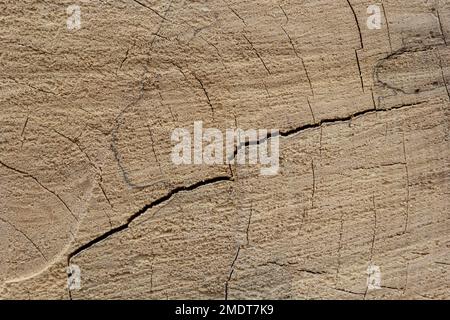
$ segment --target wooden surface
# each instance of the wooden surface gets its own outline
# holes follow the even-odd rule
[[[49,299],[132,298],[263,299],[449,299],[450,252],[449,179],[450,2],[444,1],[402,0],[365,1],[361,0],[261,1],[81,1],[81,29],[68,31],[66,25],[68,1],[50,2],[1,0],[0,39],[0,176],[0,298]],[[169,137],[175,128],[192,128],[194,121],[203,121],[205,128],[280,129],[280,169],[277,176],[261,176],[258,165],[173,165],[170,156],[173,145]],[[381,7],[381,30],[370,30],[366,25],[368,5]],[[66,266],[79,265],[82,288],[68,291]],[[367,267],[378,266],[381,271],[381,288],[369,291]]]

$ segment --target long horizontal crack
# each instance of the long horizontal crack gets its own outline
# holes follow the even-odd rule
[[[169,200],[178,193],[192,191],[204,186],[226,181],[234,181],[233,176],[220,176],[200,181],[188,186],[181,186],[174,189],[169,192],[164,196],[144,206],[139,210],[130,216],[125,223],[104,233],[101,235],[79,247],[68,255],[67,264],[70,265],[70,260],[75,256],[88,249],[98,243],[108,238],[114,234],[127,229],[132,222],[152,208],[161,204]],[[288,137],[302,132],[309,129],[320,128],[324,124],[344,122],[349,121],[356,117],[362,116],[367,114],[381,112],[385,112],[396,109],[401,109],[419,105],[423,102],[418,103],[405,104],[384,109],[379,109],[373,108],[357,112],[347,116],[330,119],[324,119],[312,124],[308,124],[297,127],[284,132],[279,132],[277,135],[284,137]],[[250,145],[259,144],[275,136],[269,133],[265,138],[259,140],[242,143],[235,149],[234,156],[236,156],[240,148],[249,146]],[[226,297],[227,295],[227,287],[225,295]]]
[[[285,137],[289,137],[310,129],[321,128],[323,124],[328,124],[346,122],[358,117],[372,113],[383,112],[411,107],[420,105],[425,102],[419,102],[417,103],[404,104],[388,108],[380,109],[376,108],[376,107],[356,112],[347,116],[340,117],[328,119],[323,119],[317,122],[313,123],[306,124],[283,132],[283,131],[273,134],[270,132],[268,132],[267,136],[257,140],[252,141],[248,141],[242,142],[235,148],[234,153],[229,160],[231,160],[235,158],[240,150],[241,149],[253,145],[258,145],[274,137],[278,136]]]
[[[128,218],[126,223],[108,231],[73,251],[68,257],[68,262],[74,256],[116,233],[128,228],[130,223],[150,209],[170,199],[175,195],[181,192],[191,191],[203,186],[212,184],[223,181],[233,181],[233,177],[229,176],[220,176],[200,181],[191,185],[178,187],[172,190],[164,196],[146,205]],[[280,132],[277,134],[283,137],[288,137],[299,133],[309,129],[319,128],[324,124],[336,123],[349,121],[353,118],[371,113],[380,112],[384,112],[396,109],[400,109],[418,105],[422,103],[415,103],[413,104],[406,104],[397,106],[387,109],[378,109],[372,108],[354,113],[348,116],[329,119],[324,119],[312,124],[307,124],[284,132]],[[240,149],[252,145],[259,144],[275,136],[269,133],[268,133],[267,137],[254,141],[246,141],[245,143],[241,143],[235,150],[233,157],[235,157]]]
[[[200,181],[188,186],[181,186],[174,189],[162,197],[157,199],[149,204],[147,204],[130,216],[127,220],[127,222],[121,225],[106,232],[85,244],[79,247],[68,255],[68,265],[70,262],[71,258],[86,250],[96,244],[108,238],[112,235],[123,230],[127,229],[132,222],[152,208],[161,204],[167,201],[177,194],[183,192],[192,191],[206,185],[209,185],[225,181],[233,181],[233,178],[229,176],[219,176],[216,177]]]

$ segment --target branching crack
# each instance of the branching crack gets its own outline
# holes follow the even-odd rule
[[[227,181],[234,181],[234,176],[220,176],[203,180],[188,186],[180,186],[170,191],[164,196],[144,206],[129,217],[125,223],[104,233],[74,250],[68,255],[67,262],[70,266],[70,260],[75,256],[117,233],[127,229],[134,220],[138,218],[152,208],[165,203],[179,193],[192,191],[204,186]],[[422,104],[420,102],[415,104],[406,104],[384,109],[378,109],[374,108],[360,111],[350,115],[331,119],[323,119],[317,122],[304,125],[277,134],[283,137],[289,137],[303,132],[310,129],[318,128],[322,129],[322,125],[336,123],[346,122],[356,117],[378,112],[386,112],[392,110],[406,108]],[[234,271],[234,267],[239,255],[241,249],[241,245],[239,245],[234,259],[231,265],[229,274],[225,286],[225,299],[227,299],[229,290],[228,285],[232,277]],[[259,144],[273,137],[270,133],[268,136],[256,141],[246,141],[235,148],[234,157],[236,156],[240,148],[249,146],[255,144]],[[338,268],[336,278],[336,282],[339,274],[340,258],[340,252],[342,244],[344,214],[341,215],[341,225],[338,254]],[[130,106],[137,103],[142,97],[142,91],[141,95],[133,102],[128,105],[121,113],[122,114]],[[247,231],[247,245],[249,242],[248,232],[251,220],[252,211],[249,216]],[[305,269],[299,271],[314,273]],[[120,114],[117,119],[117,124],[121,123],[119,120]],[[20,173],[28,175],[28,174],[19,171]],[[314,164],[312,163],[313,169]]]

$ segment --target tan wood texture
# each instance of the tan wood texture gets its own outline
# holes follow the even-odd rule
[[[5,1],[1,1],[0,36],[0,299],[41,299],[167,299],[450,299],[449,141],[450,69],[450,1],[419,0],[332,0],[194,1],[160,0],[78,1],[81,27],[70,30],[67,25],[69,1]],[[177,128],[192,128],[195,120],[210,128],[279,129],[280,165],[278,175],[261,176],[259,165],[175,165],[171,160],[171,133]],[[67,266],[79,266],[81,287],[69,290]],[[380,8],[381,29],[370,29],[367,24],[371,4]],[[377,289],[369,288],[370,267],[379,267],[381,280]]]

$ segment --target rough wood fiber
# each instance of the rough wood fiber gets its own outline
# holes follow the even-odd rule
[[[81,1],[81,29],[68,31],[66,9],[72,1],[0,1],[0,24],[0,173],[0,299],[174,298],[401,299],[449,299],[450,252],[448,110],[450,103],[450,5],[449,1],[397,0],[232,1]],[[281,130],[279,175],[261,176],[258,166],[177,166],[170,161],[172,131],[176,128],[192,128],[194,121],[203,121],[205,128],[275,128]],[[367,7],[376,3],[382,8],[382,29],[372,30],[366,27]],[[81,267],[81,289],[67,290],[67,264]],[[371,264],[381,268],[381,289],[368,290],[366,270]]]

